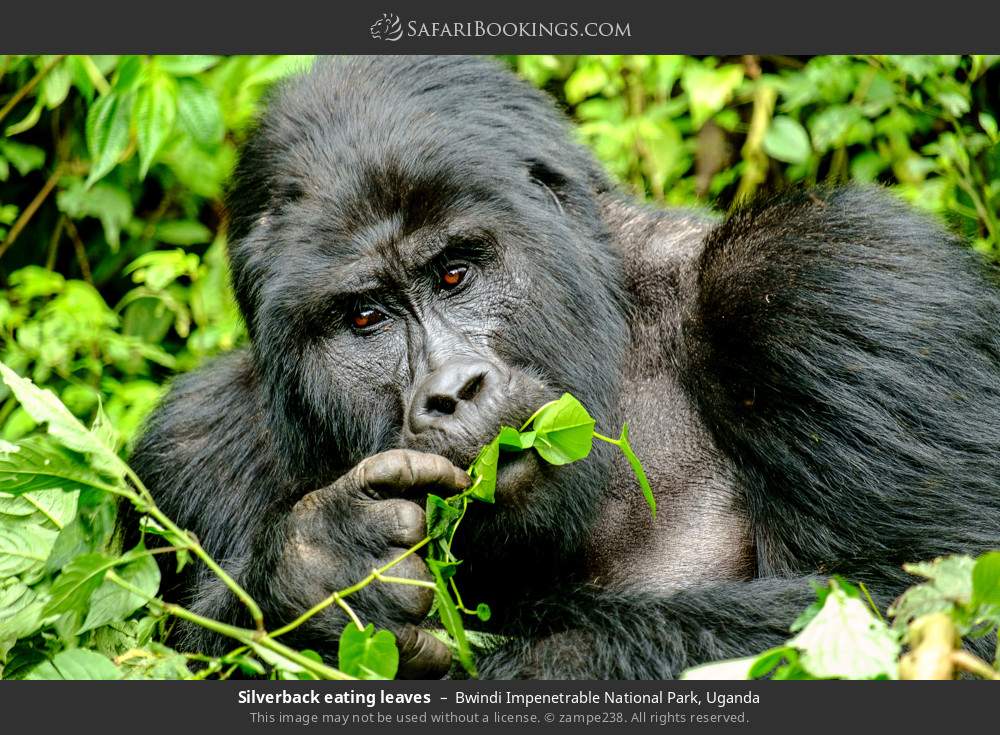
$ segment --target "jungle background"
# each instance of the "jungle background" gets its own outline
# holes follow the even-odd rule
[[[76,415],[90,422],[101,403],[124,440],[130,440],[163,392],[166,379],[242,342],[244,332],[227,284],[223,192],[239,144],[252,125],[258,101],[271,83],[311,63],[303,57],[120,56],[2,56],[0,72],[0,360],[56,393]],[[648,199],[673,205],[727,207],[759,191],[796,183],[877,182],[893,187],[907,200],[946,219],[977,250],[1000,257],[1000,64],[1000,56],[854,56],[697,58],[676,56],[522,56],[503,59],[531,82],[553,94],[575,120],[579,136],[624,184]],[[0,386],[0,439],[15,440],[33,429],[33,423]]]
[[[223,192],[240,143],[251,129],[258,104],[272,83],[309,65],[308,57],[256,56],[0,56],[0,361],[54,394],[87,427],[98,421],[101,433],[123,456],[172,377],[241,344],[246,336],[228,285]],[[694,56],[509,56],[500,58],[533,84],[551,93],[575,122],[578,136],[625,186],[652,202],[726,210],[759,192],[801,183],[878,182],[940,218],[987,258],[1000,258],[1000,56]],[[74,505],[71,517],[50,504],[39,517],[0,486],[0,666],[19,638],[38,634],[43,618],[17,615],[73,554],[57,555],[56,535],[27,537],[17,528],[25,520],[54,534],[72,520],[86,519],[93,549],[108,539],[108,521],[100,521],[99,503]],[[8,387],[0,383],[0,441],[12,443],[36,433],[37,421]],[[49,621],[48,638],[72,649],[86,632],[99,634],[114,616],[93,618],[84,598],[76,619]],[[31,644],[4,675],[38,665],[46,645]],[[49,546],[27,567],[16,551],[31,543]]]

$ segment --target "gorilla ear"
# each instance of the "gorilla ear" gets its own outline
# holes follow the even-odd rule
[[[528,168],[528,175],[531,182],[546,191],[560,213],[564,213],[563,205],[567,200],[567,188],[569,181],[567,177],[546,162],[535,159],[524,161]]]

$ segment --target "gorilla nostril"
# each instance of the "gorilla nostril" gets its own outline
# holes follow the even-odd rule
[[[457,401],[453,398],[449,396],[439,395],[432,395],[427,400],[425,409],[429,414],[440,415],[450,415],[454,413],[457,407]]]
[[[454,360],[436,369],[423,381],[412,400],[408,420],[411,430],[416,434],[429,429],[452,430],[464,421],[473,420],[462,409],[463,404],[472,406],[483,401],[484,397],[497,386],[490,374],[493,366],[483,360]]]
[[[480,372],[470,377],[458,392],[458,398],[465,401],[472,400],[481,390],[485,377],[485,372]]]

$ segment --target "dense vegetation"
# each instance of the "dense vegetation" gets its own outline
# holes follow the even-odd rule
[[[292,57],[0,56],[0,360],[12,369],[0,391],[0,672],[5,676],[184,676],[193,662],[205,677],[233,671],[328,677],[333,670],[304,654],[233,632],[235,654],[224,660],[175,653],[160,643],[177,607],[153,601],[160,577],[148,551],[112,547],[116,499],[124,497],[147,511],[146,533],[166,534],[181,563],[211,563],[197,544],[158,513],[121,458],[170,377],[243,342],[244,332],[227,283],[222,189],[261,96],[271,83],[310,62]],[[506,58],[522,75],[558,98],[577,122],[580,135],[620,180],[654,202],[726,208],[755,192],[800,182],[878,181],[945,219],[979,251],[1000,258],[1000,56],[776,57],[527,56]],[[896,628],[882,624],[848,580],[832,582],[789,646],[772,653],[752,673],[788,676],[897,676],[900,645],[911,622],[918,621],[912,640],[946,641],[929,660],[947,677],[958,671],[990,672],[954,649],[955,634],[985,634],[1000,621],[1000,558],[990,555],[913,568],[929,581],[897,606]],[[384,676],[385,638],[371,631],[347,642],[349,671],[361,675],[366,661]],[[818,660],[814,648],[853,634],[864,655]],[[856,626],[808,636],[809,626],[827,624],[837,610]],[[17,374],[52,392],[40,393]]]

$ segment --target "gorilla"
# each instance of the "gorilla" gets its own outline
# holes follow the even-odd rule
[[[132,463],[164,511],[188,529],[261,604],[269,628],[286,623],[332,592],[353,583],[425,536],[425,494],[451,495],[469,485],[465,469],[502,424],[519,426],[537,407],[567,391],[578,397],[608,434],[626,421],[660,507],[653,519],[625,459],[600,441],[587,461],[554,468],[529,451],[502,459],[495,505],[473,503],[455,541],[463,599],[493,606],[487,628],[507,641],[479,657],[481,676],[522,678],[670,678],[694,664],[757,652],[787,639],[789,625],[814,597],[808,580],[835,573],[866,584],[883,604],[909,584],[900,564],[956,552],[976,553],[1000,545],[1000,296],[995,272],[934,222],[878,189],[850,187],[789,192],[739,208],[727,217],[641,205],[619,190],[573,133],[552,100],[490,58],[386,57],[321,59],[309,73],[278,85],[240,155],[228,197],[231,275],[250,345],[177,380],[135,446]],[[449,651],[421,625],[433,599],[426,587],[374,583],[350,599],[359,616],[398,635],[401,677],[439,677],[449,670]],[[203,615],[247,625],[244,607],[207,569],[193,567],[167,581],[164,591]],[[345,617],[334,605],[295,631],[294,642],[334,662]],[[180,628],[177,644],[219,654],[232,645],[200,628]],[[429,580],[425,561],[413,554],[394,573]]]

